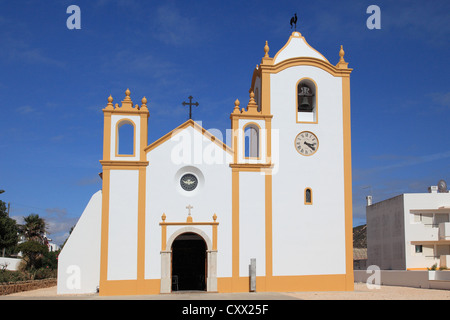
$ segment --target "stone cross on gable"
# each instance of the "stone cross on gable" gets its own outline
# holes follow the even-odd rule
[[[190,205],[186,206],[186,209],[188,209],[188,215],[191,216],[191,209],[195,208],[194,207]]]

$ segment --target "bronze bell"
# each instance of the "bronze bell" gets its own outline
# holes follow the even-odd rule
[[[308,97],[304,96],[303,96],[300,107],[301,110],[309,110],[310,108],[310,103],[309,105]]]
[[[307,96],[300,97],[302,96],[298,97],[301,98],[301,102],[298,107],[298,111],[301,112],[312,112],[312,108],[313,109],[309,101],[309,97]]]

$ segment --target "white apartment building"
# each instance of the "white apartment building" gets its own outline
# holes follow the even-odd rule
[[[439,267],[450,268],[450,194],[444,181],[440,180],[438,186],[429,187],[428,193],[407,193],[376,203],[371,204],[371,196],[368,197],[368,204],[366,208],[368,265],[377,265],[383,270],[417,270],[431,268],[435,263]]]

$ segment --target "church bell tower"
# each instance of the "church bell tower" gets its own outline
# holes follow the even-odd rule
[[[104,115],[104,131],[103,158],[100,162],[103,168],[102,178],[103,182],[102,191],[102,209],[100,275],[100,291],[102,295],[107,295],[111,292],[116,292],[117,280],[129,279],[129,290],[139,292],[138,282],[144,278],[143,263],[139,262],[145,255],[144,247],[145,221],[145,199],[146,173],[148,162],[146,158],[147,134],[149,112],[147,106],[147,99],[143,97],[141,106],[137,105],[133,107],[133,103],[130,97],[130,90],[127,89],[121,105],[117,104],[113,105],[113,98],[109,96],[107,106],[103,109]],[[131,261],[137,265],[126,270],[122,267],[123,261]],[[136,248],[133,250],[121,250],[121,248]]]

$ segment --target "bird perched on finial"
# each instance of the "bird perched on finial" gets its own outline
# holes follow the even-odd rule
[[[296,30],[297,16],[296,12],[293,17],[292,17],[290,21],[291,28],[292,30],[293,25],[295,26],[295,30]]]

